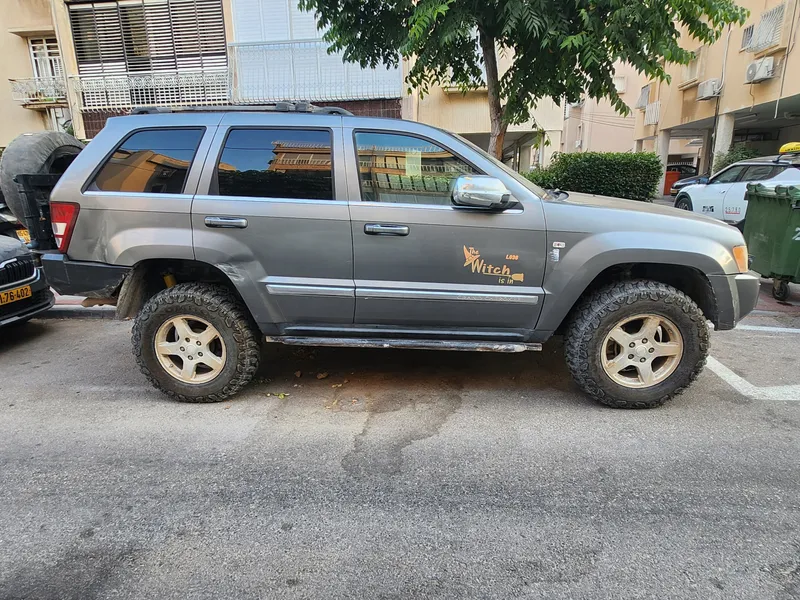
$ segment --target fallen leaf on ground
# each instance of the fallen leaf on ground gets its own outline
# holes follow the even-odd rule
[[[299,370],[294,372],[294,376],[298,378],[302,376],[302,371]]]
[[[321,372],[316,375],[316,378],[320,380],[323,379],[327,378],[329,375],[329,373],[327,372]]]

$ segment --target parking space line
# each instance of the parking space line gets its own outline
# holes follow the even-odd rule
[[[800,385],[792,385],[761,387],[757,387],[750,383],[740,376],[735,373],[716,359],[709,356],[706,362],[708,368],[737,391],[743,395],[756,400],[779,401],[796,401],[800,402]]]

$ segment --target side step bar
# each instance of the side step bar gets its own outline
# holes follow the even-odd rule
[[[421,340],[386,338],[295,337],[289,336],[266,336],[265,341],[298,346],[350,347],[367,348],[412,349],[491,352],[512,353],[527,351],[540,351],[543,346],[539,343],[524,343],[472,341],[432,340]]]

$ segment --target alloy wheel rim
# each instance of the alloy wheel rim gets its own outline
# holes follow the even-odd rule
[[[226,360],[226,347],[221,335],[213,325],[204,319],[188,315],[179,315],[166,320],[155,333],[154,350],[159,363],[170,376],[185,384],[202,384],[210,382],[218,376],[224,368]]]
[[[600,349],[600,359],[605,374],[614,382],[625,387],[638,389],[652,387],[667,379],[677,368],[685,351],[682,337],[677,327],[671,320],[658,314],[645,313],[626,318],[617,323],[605,337]]]

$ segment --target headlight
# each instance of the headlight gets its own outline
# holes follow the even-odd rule
[[[748,254],[746,245],[741,245],[733,248],[733,255],[740,273],[744,273],[748,271]]]

